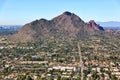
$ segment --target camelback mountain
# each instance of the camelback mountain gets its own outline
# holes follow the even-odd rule
[[[36,20],[25,25],[16,33],[10,36],[11,41],[12,40],[21,41],[35,41],[41,39],[47,39],[52,38],[56,39],[57,38],[67,38],[78,39],[85,38],[89,36],[98,34],[104,31],[103,27],[99,26],[101,25],[96,24],[94,20],[91,20],[87,23],[86,23],[79,17],[73,13],[69,12],[64,12],[64,13],[50,20],[43,19],[37,20]]]

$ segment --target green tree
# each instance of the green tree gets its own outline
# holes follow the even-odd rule
[[[78,77],[77,80],[81,80],[81,77]]]
[[[57,76],[57,80],[61,80],[61,76]]]
[[[99,76],[97,71],[96,71],[94,72],[93,72],[92,76],[93,80],[99,79],[101,77]]]
[[[18,75],[17,80],[25,80],[26,78],[26,76],[24,75]]]
[[[114,75],[112,75],[112,80],[118,80],[118,78]]]
[[[30,77],[32,76],[26,76],[28,77],[24,80],[34,80]]]
[[[69,78],[62,78],[62,80],[69,80]]]

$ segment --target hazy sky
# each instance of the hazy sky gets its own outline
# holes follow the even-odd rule
[[[66,11],[69,11],[76,14],[85,21],[90,21],[88,20],[94,19],[96,21],[120,21],[120,0],[0,0],[0,25],[4,25],[17,24],[23,25],[24,24],[32,21],[38,19],[42,18],[51,19],[54,17],[59,15]]]

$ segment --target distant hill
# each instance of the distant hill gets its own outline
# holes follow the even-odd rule
[[[104,27],[105,30],[111,29],[114,30],[120,30],[120,27]]]
[[[99,24],[104,27],[120,27],[120,22],[114,21],[111,21],[107,22],[97,22],[95,23]]]
[[[0,35],[12,34],[18,31],[22,26],[23,25],[0,25]]]
[[[41,39],[51,38],[55,39],[59,38],[63,38],[80,39],[85,38],[91,35],[94,35],[99,34],[104,31],[103,27],[100,26],[96,24],[94,20],[91,20],[87,23],[86,23],[79,17],[73,13],[69,12],[64,12],[64,13],[56,17],[51,20],[42,19],[38,20],[36,20],[25,25],[16,33],[14,35],[10,36],[10,39],[20,41],[33,41]]]
[[[116,21],[111,21],[107,22],[95,22],[101,26],[103,26],[105,30],[111,29],[114,30],[120,30],[120,22]]]

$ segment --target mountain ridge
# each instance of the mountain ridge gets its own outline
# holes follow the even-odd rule
[[[103,27],[99,26],[101,25],[96,24],[94,20],[92,20],[87,23],[86,23],[78,16],[73,13],[67,11],[58,16],[50,20],[48,20],[41,18],[43,19],[33,21],[24,25],[17,33],[10,36],[11,41],[12,40],[27,41],[33,41],[41,39],[45,39],[48,38],[48,39],[52,38],[56,39],[57,38],[61,38],[59,37],[64,38],[62,37],[67,38],[78,39],[85,38],[91,35],[95,35],[100,33],[104,31]]]

